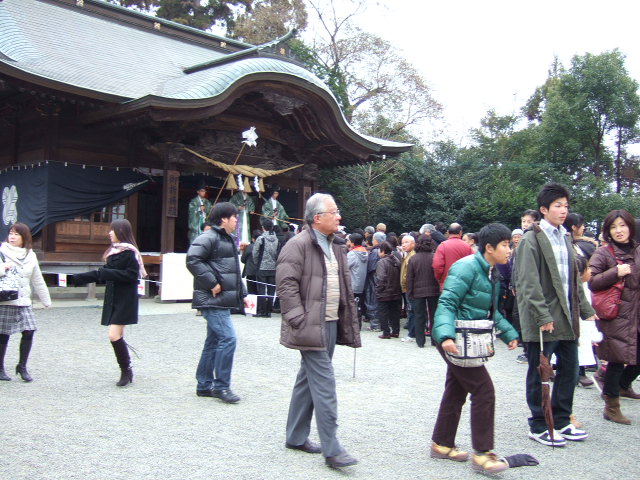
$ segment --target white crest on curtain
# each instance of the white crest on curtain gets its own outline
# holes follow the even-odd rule
[[[18,194],[16,186],[12,185],[11,187],[5,187],[3,191],[2,197],[3,207],[3,221],[5,225],[9,225],[15,223],[18,219],[17,208],[16,204],[18,199]]]

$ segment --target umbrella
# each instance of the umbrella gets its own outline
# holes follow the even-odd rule
[[[550,381],[553,371],[548,358],[543,354],[543,333],[541,328],[540,331],[540,346],[539,365],[537,368],[541,381],[542,387],[542,395],[541,404],[552,445],[554,441],[554,421],[551,400],[551,381]]]

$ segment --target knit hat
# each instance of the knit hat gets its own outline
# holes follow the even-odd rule
[[[523,235],[523,230],[519,228],[517,228],[513,230],[511,234],[512,237],[516,235]]]

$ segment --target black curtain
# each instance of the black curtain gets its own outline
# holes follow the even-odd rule
[[[32,166],[11,167],[6,171],[0,171],[0,190],[2,194],[2,222],[0,222],[0,240],[7,238],[9,226],[17,221],[29,225],[33,235],[37,233],[46,225],[88,214],[123,199],[143,188],[151,179],[131,168],[114,168],[74,165],[55,162],[43,162]]]

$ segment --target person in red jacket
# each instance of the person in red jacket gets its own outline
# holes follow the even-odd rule
[[[466,256],[474,253],[470,245],[465,242],[461,239],[462,235],[462,228],[460,224],[456,223],[452,223],[448,229],[448,239],[440,244],[437,248],[433,260],[433,272],[440,285],[440,291],[442,289],[450,268],[456,261]]]

